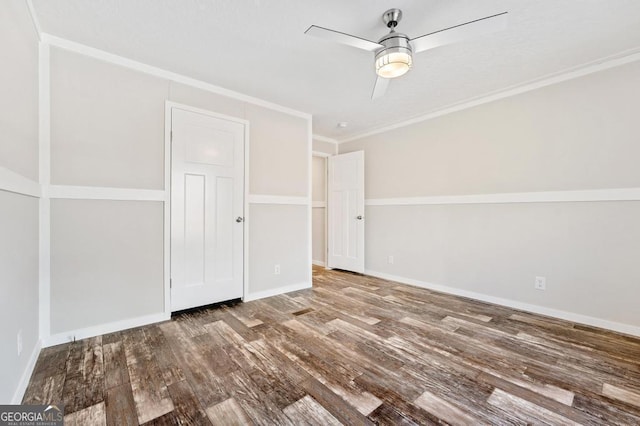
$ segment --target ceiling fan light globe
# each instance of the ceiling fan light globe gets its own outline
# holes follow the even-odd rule
[[[399,77],[407,73],[411,69],[412,63],[412,57],[411,52],[407,50],[405,51],[399,50],[401,51],[391,51],[383,52],[377,56],[375,63],[376,71],[377,75],[381,77],[390,79]]]

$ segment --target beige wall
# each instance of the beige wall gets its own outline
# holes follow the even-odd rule
[[[189,86],[174,82],[170,82],[169,87],[169,99],[176,102],[210,111],[215,111],[217,113],[239,118],[245,118],[245,102],[230,98]]]
[[[51,55],[51,184],[151,189],[164,189],[164,103],[168,95],[168,85],[166,81],[60,49],[52,48]]]
[[[367,198],[409,197],[414,196],[616,188],[640,186],[640,168],[636,165],[640,154],[638,139],[637,113],[640,103],[640,61],[434,119],[340,145],[340,153],[366,149],[366,172]]]
[[[141,201],[70,200],[58,199],[51,202],[51,332],[55,334],[84,327],[94,326],[156,313],[163,311],[163,206],[161,202]]]
[[[18,391],[24,374],[29,374],[28,365],[39,340],[38,327],[38,263],[38,217],[39,207],[37,198],[0,190],[0,270],[2,274],[0,281],[0,379],[0,404],[17,403],[12,398],[21,396]],[[29,16],[26,2],[17,0],[0,1],[0,51],[3,55],[0,70],[0,168],[6,168],[34,181],[38,180],[38,48],[37,36]],[[17,354],[17,334],[22,331],[23,348],[21,354]]]
[[[0,6],[0,50],[2,54],[2,64],[0,68],[0,128],[2,132],[0,139],[0,167],[8,168],[32,180],[38,180],[38,50],[37,37],[26,6],[23,1],[13,0],[4,0]]]
[[[38,339],[38,202],[36,198],[0,191],[0,265],[1,276],[0,287],[0,354],[0,403],[6,404],[10,403]],[[23,351],[19,357],[17,354],[17,334],[21,329],[23,337]]]
[[[52,129],[52,172],[54,184],[149,189],[164,189],[164,127],[165,99],[249,121],[250,130],[248,187],[251,194],[309,197],[309,120],[240,101],[52,47],[51,57]],[[161,313],[164,290],[162,265],[157,264],[157,254],[162,252],[162,213],[160,203],[143,202],[55,200],[52,207],[52,309],[53,333],[62,333],[100,324]],[[249,225],[249,294],[272,291],[309,282],[308,248],[310,224],[306,207],[293,208],[286,205],[252,206],[246,214]],[[106,298],[96,298],[110,287],[118,289]],[[282,274],[274,276],[274,262],[281,263]],[[139,228],[135,225],[146,217],[148,221]],[[105,244],[91,243],[105,237]],[[110,270],[104,267],[109,263],[118,267]],[[273,230],[278,230],[278,238],[271,238]],[[115,273],[121,282],[113,284]],[[72,220],[76,216],[86,219]]]
[[[326,158],[314,156],[312,159],[312,201],[324,202],[326,199]]]
[[[312,200],[315,202],[312,211],[312,258],[314,262],[321,264],[326,263],[326,168],[326,158],[314,156],[312,160]]]
[[[370,206],[366,208],[366,268],[392,275],[544,307],[636,326],[640,323],[639,289],[640,273],[637,261],[640,250],[640,202],[595,202],[591,203],[557,203],[408,206]],[[534,290],[535,276],[547,277],[547,291]],[[394,264],[388,264],[388,256],[394,256]]]
[[[307,206],[298,205],[277,205],[255,204],[250,206],[250,213],[249,228],[250,233],[249,256],[249,273],[250,293],[268,292],[281,287],[289,287],[300,286],[308,282],[310,265],[308,258],[308,240],[300,237],[308,232]],[[280,274],[275,275],[275,265],[280,265]]]
[[[335,155],[337,152],[337,144],[321,140],[314,138],[312,144],[312,149],[314,152],[318,152],[330,155]]]
[[[308,140],[308,130],[306,120],[276,111],[253,105],[247,104],[245,118],[251,123],[250,170],[250,179],[249,186],[251,194],[259,194],[297,196],[304,197],[309,196],[309,171],[308,159],[310,155]]]
[[[366,207],[366,270],[426,283],[448,286],[454,291],[466,291],[588,317],[603,324],[610,321],[640,330],[640,312],[635,301],[640,299],[638,257],[640,250],[640,202],[620,202],[544,203],[398,206],[391,200],[388,205]],[[637,112],[640,108],[640,66],[638,62],[583,77],[340,145],[340,153],[364,150],[366,159],[366,199],[516,192],[579,190],[640,187],[640,150]],[[533,288],[535,276],[546,276],[547,291],[538,291]],[[388,256],[394,256],[394,264],[388,263]]]

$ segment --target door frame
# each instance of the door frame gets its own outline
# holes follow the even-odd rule
[[[249,269],[248,264],[249,250],[248,246],[249,236],[249,152],[250,124],[247,120],[167,100],[165,104],[164,161],[164,190],[165,194],[164,207],[164,313],[169,317],[171,313],[171,198],[172,154],[171,150],[172,108],[175,108],[241,124],[244,126],[244,152],[243,213],[244,220],[243,225],[243,293],[242,300],[244,301],[248,294]]]
[[[333,269],[328,266],[328,223],[327,219],[328,213],[328,158],[337,154],[331,154],[319,151],[312,151],[312,161],[314,157],[323,158],[325,167],[324,172],[324,181],[325,185],[324,200],[324,236],[323,234],[325,248],[324,253],[325,258],[323,267],[328,270]],[[313,216],[311,219],[311,226],[313,229]],[[312,232],[311,243],[313,245],[313,234]],[[313,173],[312,175],[312,185],[313,183]],[[312,257],[312,265],[313,263],[313,255]],[[312,210],[313,208],[313,200],[312,203]]]

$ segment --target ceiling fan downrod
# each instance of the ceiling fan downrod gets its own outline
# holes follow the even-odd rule
[[[382,19],[386,26],[392,30],[393,32],[395,28],[402,19],[402,10],[395,8],[387,10],[383,15]]]

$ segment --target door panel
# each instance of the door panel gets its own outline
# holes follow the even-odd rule
[[[331,268],[336,268],[363,273],[365,257],[364,250],[364,152],[360,151],[351,153],[328,157],[328,216],[328,252],[327,265]]]
[[[234,269],[233,265],[234,261],[232,251],[226,248],[233,246],[233,226],[228,226],[229,223],[234,223],[235,219],[232,206],[233,194],[233,180],[226,177],[218,177],[216,181],[216,203],[219,207],[215,225],[215,269],[220,280],[232,280]]]
[[[243,242],[244,222],[237,222],[236,217],[244,217],[244,124],[173,107],[171,117],[172,145],[171,244],[171,303],[172,311],[190,308],[242,297],[243,293]]]
[[[201,175],[185,174],[184,187],[184,286],[189,286],[198,285],[204,282],[205,276],[205,176]]]

